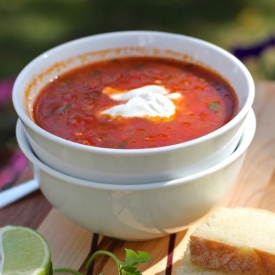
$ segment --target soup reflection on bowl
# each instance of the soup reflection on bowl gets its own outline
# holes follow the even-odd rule
[[[97,182],[119,184],[136,184],[172,180],[193,174],[219,163],[234,151],[242,134],[243,123],[254,100],[254,84],[250,74],[241,62],[224,50],[204,41],[181,35],[158,32],[142,31],[130,31],[96,35],[73,41],[54,48],[36,58],[22,70],[15,83],[13,93],[14,106],[26,130],[28,139],[36,155],[46,164],[68,175]]]
[[[96,233],[124,240],[147,240],[160,237],[181,231],[206,214],[227,194],[230,188],[235,182],[241,168],[247,150],[255,133],[256,120],[252,109],[246,118],[244,130],[237,148],[234,153],[218,164],[191,176],[169,181],[144,184],[128,185],[103,184],[71,177],[57,171],[46,165],[36,157],[29,144],[22,123],[18,121],[16,132],[18,143],[30,163],[35,177],[38,181],[41,190],[50,203],[64,215],[77,224]]]

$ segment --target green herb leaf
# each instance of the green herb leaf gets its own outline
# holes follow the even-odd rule
[[[147,252],[139,251],[137,253],[130,249],[127,249],[126,247],[125,252],[126,250],[126,255],[125,262],[121,262],[121,264],[123,267],[130,266],[136,266],[136,265],[150,261],[152,259],[150,255]]]
[[[214,111],[219,111],[220,109],[220,103],[218,102],[211,102],[208,104],[208,108]]]
[[[102,74],[102,71],[98,70],[93,71],[91,72],[93,76],[98,76]]]
[[[122,149],[126,147],[129,142],[128,141],[124,141],[117,146],[118,149]]]
[[[91,256],[86,265],[86,269],[88,270],[92,263],[97,257],[101,255],[105,255],[110,257],[116,262],[117,266],[118,275],[141,275],[141,272],[135,267],[136,265],[150,261],[152,259],[150,255],[149,254],[145,252],[139,251],[137,253],[132,250],[128,249],[125,249],[126,253],[125,261],[123,262],[118,259],[117,256],[112,253],[108,251],[101,250],[97,251]]]
[[[145,66],[141,63],[139,63],[135,65],[135,68],[141,68]]]
[[[121,275],[142,275],[142,274],[136,267],[132,266],[126,266],[128,267],[123,267],[125,268],[121,269]]]
[[[149,254],[145,252],[139,251],[137,253],[132,250],[128,249],[125,249],[126,253],[125,261],[121,262],[117,257],[117,256],[112,253],[108,251],[102,250],[97,251],[91,256],[86,265],[86,268],[88,271],[92,263],[98,256],[103,255],[111,257],[116,263],[117,267],[118,275],[142,275],[142,273],[135,267],[136,265],[150,261],[152,259],[150,255]],[[81,273],[76,270],[69,268],[57,268],[53,270],[53,274],[56,273],[65,272],[70,273],[74,275],[82,275]],[[99,275],[103,275],[102,273]]]

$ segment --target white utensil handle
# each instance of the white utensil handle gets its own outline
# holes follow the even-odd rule
[[[23,197],[38,189],[39,186],[37,181],[35,179],[31,179],[33,180],[30,180],[17,186],[11,188],[0,192],[0,208],[2,208]]]

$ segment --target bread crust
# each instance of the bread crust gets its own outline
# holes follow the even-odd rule
[[[275,275],[275,255],[262,251],[255,249],[255,251],[257,254],[260,260],[261,265],[265,273],[262,274],[272,275]]]
[[[190,262],[190,252],[188,247],[184,254],[184,257],[176,273],[176,275],[219,275],[237,275],[235,274],[230,272],[226,272],[219,270],[212,269],[196,266],[191,263]]]
[[[238,247],[223,243],[207,239],[202,238],[197,236],[191,235],[190,238],[190,261],[195,265],[199,265],[199,266],[227,271],[238,274],[251,275],[275,275],[275,255],[265,252],[254,249],[250,247]]]

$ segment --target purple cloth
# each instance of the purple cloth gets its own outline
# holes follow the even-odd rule
[[[0,128],[0,133],[1,137],[6,137],[0,149],[0,191],[7,188],[11,187],[18,178],[25,170],[27,168],[28,164],[27,160],[17,145],[18,144],[11,144],[14,139],[14,135],[7,136],[3,132],[6,130]],[[15,76],[5,80],[0,81],[0,118],[3,119],[8,115],[12,113],[15,115],[12,105],[12,90],[15,79]],[[13,124],[11,127],[15,127]]]
[[[238,59],[243,60],[250,57],[255,57],[257,58],[261,56],[264,51],[271,47],[274,47],[275,45],[275,38],[272,36],[271,36],[266,39],[254,45],[247,47],[234,47],[232,50],[232,52]]]
[[[11,78],[4,80],[0,81],[0,108],[3,108],[10,104],[11,102],[11,98],[13,85],[15,80],[15,77],[11,77]],[[1,109],[0,110],[1,112]]]

